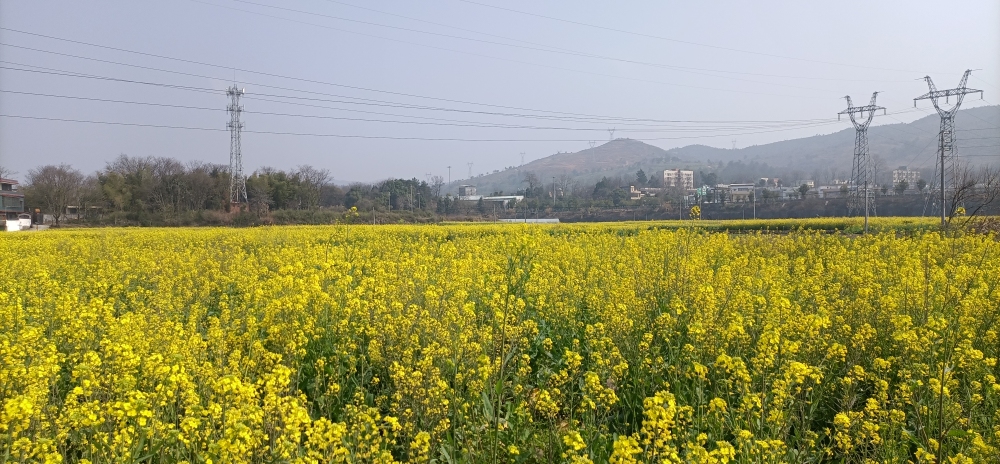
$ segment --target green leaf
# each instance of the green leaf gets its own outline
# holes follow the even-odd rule
[[[967,431],[959,429],[951,429],[947,434],[948,437],[959,438],[965,438],[969,436],[970,435]]]

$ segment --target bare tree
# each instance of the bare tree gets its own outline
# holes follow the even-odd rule
[[[92,174],[87,176],[82,182],[79,194],[79,203],[81,210],[80,214],[89,214],[93,207],[98,207],[103,203],[104,199],[99,179],[96,175]]]
[[[433,196],[436,198],[440,198],[441,196],[442,189],[444,185],[444,178],[439,175],[435,175],[431,177],[431,185]]]
[[[329,171],[325,169],[317,169],[308,165],[300,165],[294,175],[297,176],[300,184],[300,190],[299,194],[301,206],[309,209],[318,207],[322,189],[330,182],[331,176]]]
[[[573,177],[567,174],[563,174],[558,177],[557,184],[560,191],[560,196],[568,196],[572,195],[574,183]]]
[[[954,218],[959,207],[967,211],[961,224],[965,225],[975,218],[981,211],[1000,199],[1000,167],[984,166],[973,168],[966,163],[955,166],[954,187],[949,201],[950,209],[948,213],[950,224]],[[971,206],[971,210],[964,207]]]
[[[30,170],[26,179],[27,185],[26,192],[29,202],[41,206],[43,210],[49,213],[54,217],[56,225],[59,225],[60,219],[65,213],[66,207],[79,202],[80,191],[84,181],[84,177],[82,173],[68,165],[62,164],[57,166],[53,165],[44,166]]]
[[[186,182],[186,172],[184,166],[176,160],[171,158],[154,158],[151,163],[151,199],[154,205],[161,211],[167,213],[178,212],[181,208],[182,202],[189,191],[189,187]]]
[[[192,162],[187,165],[186,180],[187,192],[185,196],[187,209],[195,210],[223,208],[228,201],[228,166],[224,165],[199,162]]]
[[[0,165],[0,178],[8,178],[16,174],[17,173],[8,168],[4,166]]]

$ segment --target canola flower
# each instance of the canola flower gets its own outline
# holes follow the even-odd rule
[[[406,462],[692,462],[715,463],[814,462],[997,462],[1000,450],[1000,243],[986,236],[947,236],[923,231],[857,236],[798,231],[782,235],[737,235],[635,224],[572,226],[351,226],[226,229],[94,230],[0,235],[0,258],[7,268],[0,276],[0,462],[375,463]]]

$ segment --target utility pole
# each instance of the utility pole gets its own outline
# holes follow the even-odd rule
[[[870,170],[869,150],[867,136],[867,130],[877,110],[882,110],[885,114],[885,108],[875,105],[878,92],[874,92],[869,105],[857,107],[853,106],[850,96],[846,96],[848,108],[838,114],[838,120],[841,115],[847,114],[856,130],[854,157],[852,168],[852,182],[854,186],[854,190],[848,201],[848,216],[852,215],[858,209],[864,208],[864,232],[868,233],[869,214],[874,214],[875,206],[873,194],[870,189],[870,184],[874,181],[873,174]]]
[[[973,70],[966,70],[957,88],[938,91],[929,75],[923,78],[929,86],[929,92],[913,100],[915,108],[918,100],[930,99],[940,118],[940,127],[938,141],[938,157],[936,169],[940,174],[940,187],[941,219],[942,228],[946,225],[947,211],[945,207],[946,203],[946,172],[950,167],[953,189],[957,178],[957,149],[955,129],[955,117],[961,105],[965,95],[971,93],[979,93],[982,99],[983,91],[966,88],[967,80]],[[941,109],[938,99],[943,96],[949,102],[951,96],[956,96],[956,104],[949,110]]]
[[[244,93],[246,89],[239,89],[234,85],[227,89],[227,94],[230,98],[230,104],[226,107],[231,119],[226,126],[230,129],[231,139],[230,162],[229,170],[230,176],[230,187],[229,191],[230,203],[234,205],[247,202],[247,196],[245,180],[243,173],[241,147],[241,132],[244,125],[239,118],[244,108],[240,103],[240,98]]]
[[[553,187],[552,192],[552,199],[553,209],[555,206],[556,195],[555,182],[555,176],[552,176],[552,183]]]

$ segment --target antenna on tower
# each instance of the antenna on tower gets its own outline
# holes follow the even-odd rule
[[[245,89],[239,89],[235,84],[227,90],[227,94],[230,98],[230,103],[227,108],[231,119],[227,125],[230,131],[231,137],[230,164],[229,168],[230,178],[230,204],[247,203],[247,197],[246,186],[243,171],[241,148],[241,132],[244,126],[240,118],[243,108],[240,102],[240,97],[245,93]]]
[[[884,114],[886,109],[875,105],[878,92],[874,92],[869,105],[857,107],[853,106],[850,96],[844,96],[849,107],[838,114],[838,120],[841,115],[847,114],[856,130],[856,136],[851,183],[852,192],[848,202],[848,216],[863,208],[864,212],[864,232],[868,233],[868,225],[869,215],[875,213],[873,164],[869,161],[869,150],[867,136],[867,130],[877,110],[882,110]]]
[[[982,99],[983,91],[966,88],[967,80],[973,70],[966,70],[957,88],[938,91],[929,75],[924,77],[930,92],[914,99],[915,108],[918,100],[930,99],[940,117],[940,127],[938,141],[938,157],[936,169],[940,172],[940,187],[941,219],[942,226],[946,225],[947,211],[945,207],[946,198],[945,187],[945,172],[950,169],[952,185],[955,186],[958,174],[957,163],[958,157],[955,129],[955,117],[961,105],[965,95],[971,93],[980,93]],[[938,99],[945,95],[947,104],[951,96],[956,96],[956,104],[949,110],[945,110],[940,107]],[[953,209],[957,206],[952,204]]]

